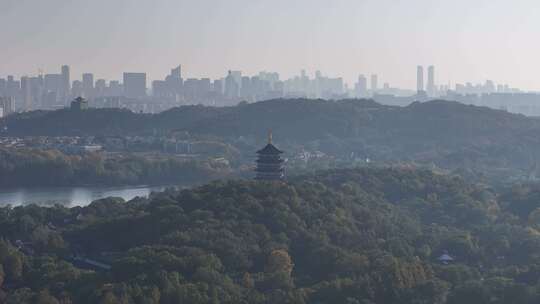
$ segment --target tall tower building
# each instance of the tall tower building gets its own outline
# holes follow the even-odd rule
[[[240,71],[231,71],[231,74],[236,82],[240,90],[241,87],[242,81],[242,72]]]
[[[170,76],[175,79],[181,79],[181,65],[180,65],[175,68],[171,69],[171,72]]]
[[[62,77],[63,87],[64,92],[66,95],[69,94],[71,88],[70,71],[70,67],[67,65],[63,65],[61,68],[61,73]]]
[[[433,97],[434,97],[436,93],[435,76],[435,67],[432,65],[428,67],[428,77],[427,90],[428,96]]]
[[[232,71],[229,71],[227,76],[225,79],[225,96],[230,99],[235,99],[239,97],[239,92],[240,88],[234,76]]]
[[[21,81],[20,79],[21,85],[22,98],[23,102],[22,107],[24,111],[28,111],[32,110],[32,103],[31,86],[29,77],[23,76],[25,77],[21,77]]]
[[[61,68],[61,80],[60,91],[57,97],[61,103],[66,104],[70,96],[71,92],[70,67],[64,64]]]
[[[126,97],[133,98],[138,98],[146,96],[146,73],[124,73],[123,75],[124,93]]]
[[[20,81],[16,81],[12,75],[9,75],[7,78],[6,91],[7,91],[5,95],[10,97],[14,97],[14,98],[19,95],[18,94],[20,89]]]
[[[358,82],[355,87],[356,95],[358,97],[366,97],[367,95],[367,79],[364,75],[360,75],[358,79]]]
[[[72,94],[73,96],[82,97],[83,93],[83,86],[81,81],[77,80],[76,80],[72,82]]]
[[[378,76],[376,74],[372,74],[371,77],[371,90],[374,94],[378,89]]]
[[[0,78],[0,97],[3,97],[7,92],[7,83],[5,79]]]
[[[418,66],[417,69],[417,92],[419,92],[419,93],[424,91],[424,71],[423,66]]]
[[[86,73],[82,75],[82,80],[83,92],[84,96],[86,99],[90,99],[93,97],[94,85],[94,75],[90,73]]]

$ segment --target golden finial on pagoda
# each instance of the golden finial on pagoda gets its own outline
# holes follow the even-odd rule
[[[268,137],[268,144],[272,144],[272,130],[269,130]]]

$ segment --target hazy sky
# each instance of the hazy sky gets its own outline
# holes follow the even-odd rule
[[[415,67],[419,64],[437,66],[437,83],[493,80],[526,89],[540,90],[540,1],[534,0],[227,0],[0,0],[0,76],[34,74],[41,68],[47,73],[57,72],[62,64],[70,64],[73,78],[79,78],[83,71],[94,72],[97,78],[120,79],[123,71],[146,71],[151,79],[162,79],[174,65],[182,64],[185,77],[222,77],[228,69],[241,70],[248,75],[263,70],[280,72],[282,78],[297,74],[304,68],[311,74],[318,69],[328,76],[342,75],[351,84],[359,74],[380,74],[380,83],[388,82],[392,85],[411,88],[415,87]]]

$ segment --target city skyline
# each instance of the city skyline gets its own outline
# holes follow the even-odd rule
[[[229,70],[226,76],[217,79],[205,78],[196,78],[182,73],[182,65],[172,66],[169,74],[150,82],[145,72],[124,72],[121,80],[106,80],[87,72],[82,74],[80,80],[72,76],[70,65],[63,65],[59,69],[60,73],[24,76],[19,79],[12,76],[0,79],[0,101],[1,115],[33,110],[48,110],[65,108],[71,104],[71,108],[126,108],[136,112],[155,113],[183,105],[231,106],[243,102],[254,102],[275,99],[289,99],[302,98],[335,100],[351,98],[370,98],[383,104],[405,106],[417,101],[426,101],[437,99],[457,101],[467,104],[484,105],[494,108],[529,114],[535,113],[540,97],[539,93],[525,91],[489,80],[483,83],[458,83],[452,86],[437,83],[436,66],[416,66],[416,90],[405,89],[393,86],[381,80],[379,74],[369,74],[369,85],[367,76],[361,73],[354,85],[346,85],[342,77],[330,77],[320,71],[316,71],[312,78],[305,70],[291,78],[281,78],[279,73],[262,71],[257,74],[249,75],[237,70]],[[78,97],[85,98],[83,106]]]
[[[361,73],[384,75],[379,82],[412,89],[416,82],[410,75],[411,68],[418,65],[438,67],[438,84],[466,82],[479,83],[491,79],[527,90],[540,91],[540,85],[534,77],[540,65],[535,59],[540,50],[540,43],[530,38],[538,27],[538,10],[532,1],[526,0],[508,5],[508,1],[466,1],[451,2],[419,0],[403,3],[388,0],[378,1],[339,1],[328,3],[321,1],[276,1],[272,3],[240,0],[233,3],[218,1],[174,1],[162,0],[145,3],[121,0],[112,2],[100,0],[90,2],[74,1],[67,3],[57,0],[46,1],[23,1],[5,0],[0,5],[0,26],[10,29],[5,33],[0,68],[0,77],[6,77],[9,71],[17,77],[35,74],[41,69],[48,72],[56,71],[57,66],[68,64],[73,67],[72,76],[89,71],[105,79],[121,79],[123,72],[146,71],[149,83],[167,73],[171,62],[183,62],[186,73],[196,78],[220,78],[229,68],[253,75],[262,70],[277,70],[286,79],[304,69],[313,73],[320,70],[333,77],[342,76],[351,87]],[[25,16],[25,23],[20,23],[20,16]]]
[[[354,90],[360,78],[369,76],[370,80],[366,80],[370,90],[383,89],[385,85],[392,88],[407,90],[413,92],[424,91],[433,93],[434,90],[438,90],[442,86],[452,90],[457,86],[470,84],[475,85],[483,85],[487,83],[492,83],[505,86],[516,89],[518,88],[492,78],[488,78],[475,82],[476,81],[467,80],[444,82],[439,81],[441,75],[437,74],[437,80],[435,80],[435,66],[431,64],[423,65],[415,65],[416,71],[415,77],[413,77],[412,66],[408,71],[408,76],[412,84],[411,87],[402,87],[388,81],[387,76],[376,72],[371,73],[363,71],[359,71],[355,78],[350,81],[338,73],[328,74],[320,70],[311,70],[301,69],[291,75],[283,75],[280,71],[272,70],[262,70],[251,73],[246,73],[242,70],[227,69],[216,77],[196,77],[204,73],[197,72],[188,75],[184,74],[184,64],[177,66],[182,69],[183,80],[192,79],[199,79],[224,80],[227,75],[227,71],[235,71],[239,72],[243,75],[255,76],[261,73],[276,73],[281,77],[280,80],[289,80],[299,77],[305,76],[309,78],[315,78],[323,74],[327,77],[343,79],[343,85],[350,90]],[[135,71],[133,68],[126,71],[120,71],[115,78],[110,78],[102,77],[99,71],[90,71],[72,72],[80,70],[68,64],[61,64],[60,69],[56,67],[51,71],[40,69],[33,73],[25,73],[19,74],[4,71],[3,75],[0,70],[0,79],[6,79],[10,77],[17,79],[45,76],[59,76],[66,72],[63,68],[67,68],[67,76],[70,81],[69,86],[74,82],[78,82],[85,83],[85,77],[92,77],[92,80],[86,80],[95,83],[98,81],[115,82],[123,83],[122,81],[127,74],[146,74],[146,88],[150,91],[153,82],[162,80],[167,74],[166,72],[152,79],[147,71]],[[519,88],[521,91],[538,93],[540,91],[530,90],[523,88]],[[171,65],[169,64],[166,71],[170,71]],[[438,74],[441,70],[437,67]],[[375,81],[375,87],[373,87],[373,81]]]

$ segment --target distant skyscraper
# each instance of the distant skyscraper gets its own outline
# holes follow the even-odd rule
[[[58,93],[61,92],[63,85],[63,78],[61,74],[47,74],[45,75],[44,76],[44,86],[45,90]]]
[[[231,71],[231,74],[237,84],[239,89],[241,88],[242,80],[242,72],[240,71]]]
[[[98,79],[95,83],[95,93],[96,97],[102,97],[106,94],[105,93],[107,86],[106,80],[102,79]]]
[[[374,94],[378,89],[378,76],[376,74],[372,74],[371,77],[371,90]]]
[[[434,97],[436,94],[435,75],[435,67],[433,66],[429,66],[428,69],[428,75],[427,92],[430,97]]]
[[[81,81],[77,80],[74,80],[72,84],[72,94],[73,96],[82,97],[83,93],[83,85]]]
[[[30,111],[32,108],[32,104],[31,87],[30,80],[28,77],[24,76],[25,77],[21,77],[21,88],[23,104],[22,107],[24,111]]]
[[[417,92],[423,92],[424,90],[424,71],[423,66],[418,66],[417,69]]]
[[[487,80],[484,86],[483,91],[486,93],[492,93],[496,92],[496,87],[493,81],[491,80]]]
[[[119,81],[113,80],[115,81],[110,81],[109,84],[107,95],[110,96],[118,97],[122,95],[122,90],[123,92],[122,86]]]
[[[20,81],[16,81],[12,75],[7,76],[6,93],[5,95],[11,97],[17,97],[18,93],[20,89]]]
[[[82,75],[82,79],[83,85],[84,88],[88,88],[93,89],[94,87],[94,78],[93,74],[89,73],[86,73]]]
[[[171,78],[178,79],[178,80],[182,78],[181,67],[181,65],[179,65],[179,66],[171,70]]]
[[[57,105],[61,102],[63,103],[64,90],[64,86],[63,75],[59,74],[46,74],[43,79],[43,85],[44,91],[40,94],[38,93],[41,98],[45,93],[46,99],[41,101],[41,105],[47,108],[53,107]],[[31,95],[36,96],[36,93]]]
[[[248,99],[255,93],[252,86],[252,82],[250,77],[244,76],[243,76],[241,80],[241,89],[240,93],[241,97],[245,99],[246,101],[250,101]]]
[[[12,97],[1,97],[0,95],[0,107],[1,113],[0,117],[5,117],[12,113],[13,111],[13,101]]]
[[[86,73],[82,75],[83,94],[85,98],[89,99],[93,98],[94,84],[94,75],[90,73]]]
[[[6,96],[7,94],[7,81],[4,79],[0,78],[0,97]]]
[[[213,91],[218,94],[223,94],[224,89],[223,86],[223,80],[219,79],[215,80],[214,79],[213,87]]]
[[[61,67],[62,83],[62,92],[60,93],[63,93],[64,97],[67,97],[69,95],[71,88],[70,71],[70,67],[66,65],[65,65]]]
[[[360,75],[357,83],[355,86],[356,96],[359,97],[366,97],[367,95],[367,79],[364,75]]]
[[[160,80],[156,80],[152,82],[152,95],[156,97],[165,98],[169,96],[170,91],[167,85],[167,81]]]
[[[230,99],[235,99],[239,97],[239,84],[236,80],[234,76],[232,71],[229,71],[228,75],[225,79],[225,96]]]
[[[156,84],[159,89],[158,90],[161,97],[167,97],[176,98],[176,95],[180,93],[183,83],[182,75],[182,71],[181,64],[175,68],[171,69],[171,73],[166,78],[164,83],[157,82]]]
[[[123,76],[124,92],[126,97],[133,98],[138,98],[146,96],[146,73],[124,73]]]

